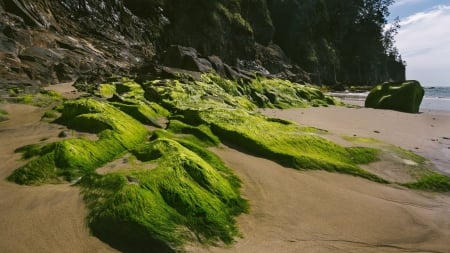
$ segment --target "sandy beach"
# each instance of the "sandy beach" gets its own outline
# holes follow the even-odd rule
[[[251,211],[238,217],[238,224],[242,234],[235,244],[227,248],[215,247],[207,249],[193,245],[186,249],[190,252],[443,252],[450,252],[450,195],[410,190],[398,186],[378,184],[358,177],[320,171],[298,171],[283,167],[271,161],[249,155],[227,147],[213,149],[236,173],[243,181],[243,195],[250,201]],[[45,110],[26,105],[0,104],[0,108],[9,112],[10,121],[0,122],[0,197],[0,252],[117,252],[90,234],[85,222],[86,211],[78,188],[67,184],[32,187],[13,184],[4,180],[16,168],[24,163],[13,150],[27,144],[55,141],[62,127],[39,121]],[[353,135],[370,137],[417,152],[436,164],[436,168],[449,174],[450,150],[450,130],[450,114],[440,113],[406,114],[393,111],[339,107],[280,110],[263,110],[264,114],[294,121],[300,124],[324,129],[338,135]]]

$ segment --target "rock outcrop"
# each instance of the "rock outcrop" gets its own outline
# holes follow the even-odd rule
[[[314,0],[300,1],[296,0],[282,1],[258,0],[254,1],[202,0],[185,1],[177,0],[111,0],[59,1],[31,0],[1,0],[0,5],[0,64],[5,67],[0,69],[0,82],[5,89],[42,86],[55,83],[74,81],[93,83],[103,80],[112,75],[122,75],[131,76],[147,74],[147,78],[164,73],[158,65],[167,64],[192,71],[209,71],[213,69],[221,75],[244,80],[254,77],[254,73],[286,79],[300,83],[309,82],[335,84],[340,82],[351,83],[378,83],[389,80],[403,80],[405,67],[391,56],[373,52],[384,57],[372,59],[371,50],[363,50],[365,54],[355,55],[356,51],[349,54],[345,49],[368,44],[355,34],[366,23],[382,24],[385,20],[384,14],[377,20],[366,20],[361,24],[355,23],[357,10],[366,7],[354,5],[345,7],[348,13],[336,16],[344,6],[325,2],[317,5]],[[189,57],[175,64],[172,57],[174,50]],[[374,39],[365,39],[379,44],[379,35]],[[345,21],[336,30],[334,24]],[[376,7],[363,12],[377,12]],[[311,13],[319,13],[317,18],[310,17]],[[375,48],[384,48],[377,44]]]
[[[418,81],[413,80],[397,83],[388,83],[379,85],[372,89],[366,99],[365,104],[366,107],[374,108],[379,109],[388,109],[411,113],[418,113],[424,94],[424,90]]]

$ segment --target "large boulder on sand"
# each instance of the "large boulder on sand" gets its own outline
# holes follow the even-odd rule
[[[411,80],[413,81],[408,81],[393,83],[387,83],[379,85],[372,89],[367,97],[365,101],[365,107],[368,107],[378,109],[389,109],[398,111],[411,113],[415,113],[419,112],[419,108],[423,98],[424,94],[424,90],[418,81]]]

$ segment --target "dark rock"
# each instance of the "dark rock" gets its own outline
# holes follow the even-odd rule
[[[212,68],[216,71],[216,73],[222,76],[226,76],[225,67],[225,66],[223,62],[219,57],[214,55],[215,56],[209,56],[208,59],[211,64]]]
[[[65,138],[70,136],[71,134],[70,130],[65,130],[61,131],[58,135],[59,138]]]
[[[212,70],[212,66],[210,62],[206,59],[200,58],[197,51],[193,48],[176,45],[172,45],[161,56],[162,60],[162,64],[167,66],[172,67],[193,71],[203,72],[207,72]]]
[[[411,113],[418,113],[420,105],[422,101],[424,94],[424,90],[420,83],[416,81],[404,81],[406,82],[394,83],[387,83],[379,85],[372,89],[367,97],[364,106],[377,109],[388,109]]]

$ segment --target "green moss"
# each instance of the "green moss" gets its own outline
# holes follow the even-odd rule
[[[66,102],[60,110],[61,116],[58,121],[63,124],[67,125],[71,128],[98,134],[98,140],[76,139],[69,139],[47,145],[41,148],[30,147],[22,150],[25,156],[31,157],[39,153],[41,156],[31,161],[26,165],[16,170],[8,179],[21,184],[39,184],[47,182],[52,182],[61,178],[71,181],[93,171],[98,167],[116,158],[127,150],[131,149],[144,140],[148,133],[145,127],[131,117],[110,105],[91,99],[83,98],[78,100]],[[40,171],[51,171],[53,173],[41,173]],[[44,157],[41,150],[45,150],[45,155]],[[49,162],[50,156],[53,161]],[[44,178],[37,178],[41,176]]]
[[[301,85],[285,80],[276,79],[256,78],[249,84],[243,87],[245,91],[259,107],[280,108],[305,107],[310,106],[325,106],[342,104],[337,99],[323,94],[319,89],[311,86]]]
[[[111,84],[106,84],[100,84],[98,87],[98,95],[105,98],[111,98],[116,92],[115,86]]]
[[[243,110],[229,109],[210,109],[201,111],[193,112],[189,115],[185,116],[184,120],[192,124],[204,123],[210,125],[213,133],[220,137],[222,141],[232,143],[253,153],[276,161],[283,165],[299,169],[322,169],[330,171],[334,171],[356,175],[380,182],[386,181],[372,174],[361,169],[357,164],[369,163],[377,160],[378,150],[369,148],[345,148],[309,132],[305,132],[299,127],[293,124],[287,124],[269,120],[261,115],[247,112]]]
[[[158,119],[169,116],[169,112],[164,108],[156,103],[148,101],[144,96],[144,91],[138,83],[126,78],[122,78],[121,81],[110,83],[112,84],[101,84],[98,89],[98,94],[103,97],[108,98],[111,102],[111,104],[123,111],[144,124],[160,127],[162,126],[158,123]]]
[[[19,103],[28,104],[40,107],[46,107],[59,102],[63,101],[64,99],[60,94],[54,91],[45,90],[41,90],[39,93],[35,94],[28,94],[18,95],[17,98],[17,102]]]
[[[449,192],[450,190],[450,177],[436,173],[437,172],[432,172],[425,175],[423,176],[417,180],[417,182],[410,183],[404,184],[405,186],[410,188],[430,191],[445,192]]]
[[[423,88],[418,81],[406,81],[405,82],[395,83],[387,83],[379,85],[373,88],[370,92],[365,101],[365,106],[367,107],[379,109],[390,109],[404,112],[415,113],[419,112],[420,105],[422,101],[425,92]]]
[[[199,140],[207,145],[214,146],[219,145],[220,141],[211,131],[209,127],[205,125],[193,126],[189,125],[177,120],[171,120],[169,123],[168,130],[174,133],[183,134],[190,134],[194,136]]]
[[[397,155],[403,159],[406,159],[414,162],[418,164],[418,165],[422,165],[425,166],[425,163],[429,160],[411,151],[395,146],[391,146],[388,148],[397,154]]]
[[[346,136],[346,135],[342,137],[345,140],[350,142],[359,143],[377,144],[382,143],[382,142],[376,139],[372,138],[363,137],[355,136]]]
[[[0,109],[0,122],[3,121],[9,120],[8,119],[8,112],[2,109]]]
[[[199,240],[203,243],[210,243],[219,240],[229,244],[238,233],[233,216],[247,210],[247,204],[239,195],[237,179],[230,182],[234,176],[228,168],[209,152],[193,144],[197,152],[201,151],[201,156],[175,141],[164,138],[158,138],[151,142],[143,144],[133,151],[137,158],[145,162],[154,161],[159,162],[157,168],[150,170],[130,170],[126,172],[108,174],[104,176],[94,175],[83,178],[80,183],[83,187],[83,194],[90,210],[89,223],[95,234],[101,238],[114,238],[117,233],[124,236],[120,241],[131,241],[133,246],[153,248],[153,244],[164,249],[175,249],[186,240]],[[126,234],[132,231],[133,237]]]

